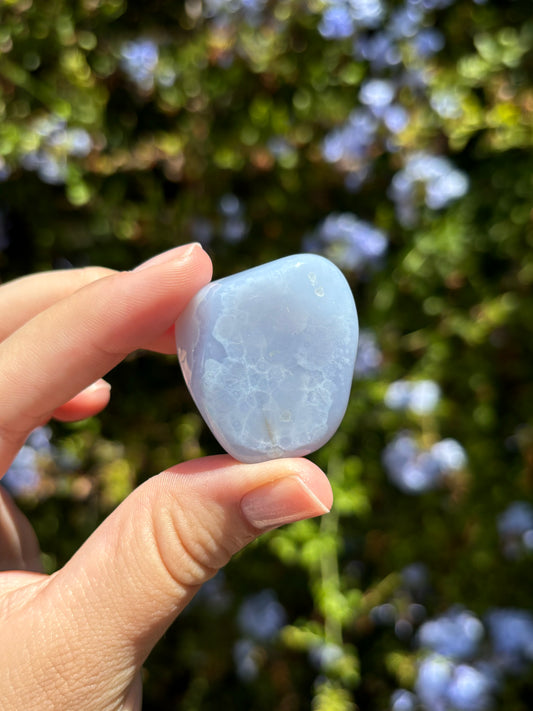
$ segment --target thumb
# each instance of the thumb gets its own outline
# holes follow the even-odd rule
[[[65,567],[53,576],[40,596],[40,643],[45,648],[42,637],[57,638],[57,629],[62,629],[62,646],[70,651],[62,656],[62,663],[70,661],[76,665],[77,675],[91,680],[91,691],[99,699],[122,683],[125,692],[153,646],[203,583],[215,574],[238,551],[264,531],[290,522],[323,514],[330,510],[332,499],[331,486],[322,471],[309,461],[302,459],[277,460],[258,464],[241,464],[227,456],[216,456],[181,464],[147,481],[132,493],[93,534]],[[49,666],[57,671],[57,660],[49,659]],[[73,690],[67,686],[62,692],[66,699]],[[69,679],[69,673],[62,668],[60,678]]]

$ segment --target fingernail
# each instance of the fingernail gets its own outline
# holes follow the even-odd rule
[[[195,242],[173,248],[154,256],[136,267],[133,271],[140,271],[146,268],[152,267],[178,258],[185,258],[198,247],[202,248],[199,242]]]
[[[111,390],[111,386],[108,382],[103,379],[99,379],[93,383],[83,390],[84,393],[92,393],[100,391],[105,391],[103,390],[109,391]]]
[[[297,476],[279,479],[264,485],[246,494],[241,501],[241,511],[250,524],[259,529],[271,529],[289,523],[329,513],[330,506],[323,501]]]

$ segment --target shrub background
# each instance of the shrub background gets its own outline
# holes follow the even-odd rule
[[[205,588],[151,656],[145,670],[145,709],[309,709],[528,709],[531,699],[533,507],[532,341],[533,26],[530,1],[376,0],[205,0],[137,2],[121,0],[4,0],[0,8],[0,271],[3,281],[29,272],[95,264],[126,270],[163,249],[193,240],[202,242],[214,260],[215,278],[299,251],[320,251],[340,265],[353,287],[364,335],[348,414],[335,438],[311,458],[328,471],[337,499],[332,513],[320,521],[308,521],[271,533],[239,556]],[[140,481],[177,461],[220,451],[187,396],[175,358],[136,353],[110,374],[113,400],[103,415],[74,425],[54,424],[36,433],[5,479],[37,526],[48,571],[62,565],[92,530]]]

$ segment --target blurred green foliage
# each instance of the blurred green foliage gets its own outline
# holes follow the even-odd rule
[[[276,531],[245,551],[206,589],[155,650],[144,671],[146,709],[340,710],[389,708],[394,689],[415,687],[421,654],[416,632],[422,622],[460,604],[482,618],[493,607],[532,609],[531,546],[506,551],[497,520],[513,501],[533,502],[532,340],[533,224],[533,23],[529,1],[384,1],[373,21],[363,19],[357,2],[278,0],[217,2],[156,0],[150,4],[121,0],[4,0],[0,5],[0,263],[3,281],[33,271],[95,264],[126,270],[163,249],[193,240],[203,242],[214,260],[215,278],[304,249],[328,216],[352,213],[387,237],[388,252],[373,264],[344,263],[358,306],[362,328],[376,339],[375,366],[356,377],[348,413],[337,435],[312,458],[329,473],[337,503],[329,516]],[[135,354],[109,375],[115,397],[101,417],[73,425],[53,424],[54,457],[46,465],[38,489],[20,497],[35,524],[50,571],[63,564],[102,518],[143,479],[178,461],[220,451],[193,408],[173,357]],[[451,437],[465,449],[467,461],[432,487],[410,494],[388,476],[383,451],[403,431],[424,451]],[[277,636],[254,639],[238,621],[243,601],[265,589],[274,590],[287,618]],[[392,406],[386,395],[397,380],[438,383],[440,398],[427,412]],[[530,707],[531,679],[521,674],[507,676],[493,693],[495,707],[524,711]],[[413,564],[426,566],[428,584],[423,593],[408,587],[405,572]],[[359,19],[346,24],[327,13],[336,7],[352,8]],[[401,29],[400,13],[410,6],[412,25]],[[386,37],[390,45],[372,54],[370,43]],[[379,91],[391,90],[395,98],[380,106]],[[420,36],[434,40],[429,50],[417,45]],[[240,663],[237,642],[249,640]],[[337,256],[348,248],[340,232]]]

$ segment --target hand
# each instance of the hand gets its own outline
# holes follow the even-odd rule
[[[0,486],[0,571],[0,618],[0,695],[2,711],[62,710],[127,711],[141,708],[140,669],[153,646],[200,587],[239,550],[263,532],[289,522],[326,513],[332,502],[331,488],[323,473],[306,459],[287,459],[252,465],[240,464],[228,456],[215,456],[177,465],[143,483],[111,514],[64,567],[49,577],[39,572],[39,549],[31,526]],[[165,252],[132,272],[118,273],[101,268],[45,273],[20,279],[0,287],[0,473],[4,473],[31,430],[53,417],[69,420],[93,415],[106,406],[110,390],[100,379],[134,349],[145,348],[169,353],[174,351],[173,323],[191,297],[211,278],[211,261],[197,244]]]

